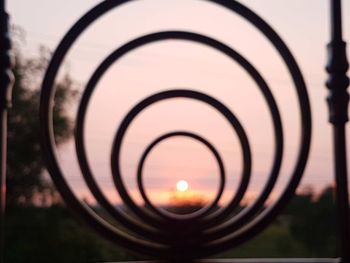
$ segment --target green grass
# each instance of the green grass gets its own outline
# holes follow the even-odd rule
[[[293,238],[287,226],[279,224],[274,224],[253,239],[245,243],[241,246],[236,248],[221,255],[218,257],[229,258],[257,258],[255,257],[270,258],[293,257],[295,258],[300,257],[308,257],[309,255],[308,251],[300,244],[295,240]]]

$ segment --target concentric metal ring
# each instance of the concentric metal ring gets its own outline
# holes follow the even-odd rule
[[[197,219],[209,213],[218,206],[218,203],[223,193],[225,185],[226,177],[225,171],[224,164],[220,155],[213,145],[201,136],[198,135],[191,132],[181,131],[167,133],[157,138],[148,145],[142,155],[138,165],[137,172],[137,181],[139,190],[143,199],[148,207],[153,210],[154,213],[159,215],[167,220],[179,220],[184,221]],[[198,210],[188,214],[180,215],[159,208],[153,204],[146,193],[144,185],[143,174],[143,170],[146,160],[148,156],[154,148],[154,147],[165,140],[174,137],[187,137],[202,143],[214,156],[217,162],[219,169],[220,177],[218,190],[215,197],[212,202],[208,205],[203,207]]]
[[[273,188],[278,176],[279,169],[281,164],[283,148],[283,135],[280,115],[275,101],[266,83],[255,68],[245,59],[239,54],[231,48],[220,42],[211,38],[195,33],[179,31],[167,31],[146,35],[129,42],[113,52],[100,64],[91,77],[83,94],[78,112],[76,134],[77,145],[82,147],[77,147],[78,157],[85,179],[92,192],[96,198],[104,198],[98,201],[104,206],[110,206],[107,200],[98,188],[94,180],[87,162],[86,155],[84,148],[84,135],[83,130],[86,112],[90,98],[99,80],[111,65],[116,62],[124,55],[132,50],[144,45],[152,42],[170,39],[176,39],[192,41],[207,45],[223,53],[241,65],[253,79],[260,89],[264,97],[268,104],[272,117],[275,135],[275,151],[274,162],[268,182],[265,187],[262,194],[254,204],[254,205],[242,213],[242,217],[237,217],[238,220],[232,219],[232,223],[227,222],[222,226],[220,225],[213,230],[216,236],[225,236],[225,231],[228,227],[232,228],[248,220],[260,211]],[[249,180],[246,174],[250,173],[250,169],[243,171],[241,186],[236,195],[226,207],[217,211],[207,220],[205,217],[203,224],[196,224],[196,228],[204,228],[213,225],[217,225],[232,213],[243,196]],[[168,224],[163,222],[155,222],[152,215],[143,214],[143,219],[148,219],[148,222],[158,228],[164,225],[168,230]],[[122,191],[121,196],[125,197],[124,202],[133,203],[127,195],[127,191]],[[133,211],[139,210],[135,207]],[[114,208],[109,207],[108,211]],[[206,230],[211,232],[211,229]]]
[[[283,141],[277,142],[284,137],[278,135],[282,131],[279,116],[276,120],[277,107],[270,92],[262,90],[263,94],[268,102],[275,126],[275,154],[274,165],[268,181],[263,192],[252,207],[234,219],[226,221],[228,215],[214,219],[216,214],[206,217],[206,223],[209,228],[200,232],[198,236],[194,236],[191,242],[181,245],[177,243],[165,242],[170,234],[145,225],[141,222],[125,220],[121,216],[117,221],[122,223],[133,232],[136,225],[137,236],[132,236],[110,224],[105,220],[98,216],[94,212],[79,201],[66,182],[56,156],[52,119],[53,98],[55,89],[54,82],[60,66],[69,49],[78,37],[91,23],[110,10],[133,0],[107,0],[99,4],[80,19],[66,35],[57,48],[47,70],[43,84],[41,98],[40,113],[42,146],[47,167],[58,189],[69,206],[84,218],[87,223],[106,238],[132,251],[142,253],[156,257],[166,259],[198,258],[213,254],[236,246],[249,239],[264,229],[279,213],[293,195],[303,173],[309,152],[311,132],[311,120],[310,107],[305,85],[300,71],[293,57],[285,44],[269,25],[253,12],[236,1],[216,0],[208,0],[208,1],[222,6],[238,14],[251,23],[267,37],[282,57],[291,75],[296,89],[301,117],[301,136],[298,156],[288,185],[278,200],[259,215],[255,216],[257,209],[266,199],[272,189],[279,170],[282,157]],[[255,80],[259,86],[266,84],[258,73],[259,78]],[[152,232],[158,235],[151,236]],[[215,225],[220,222],[224,223]]]
[[[241,145],[243,160],[243,170],[240,184],[236,193],[235,197],[231,200],[230,205],[231,212],[235,209],[241,200],[247,188],[250,179],[251,163],[251,157],[250,148],[247,137],[242,126],[238,120],[227,107],[217,100],[203,93],[195,91],[178,89],[161,92],[148,97],[140,102],[135,106],[131,110],[122,121],[120,125],[113,144],[111,159],[112,171],[114,182],[119,193],[125,204],[137,215],[143,220],[155,226],[159,225],[161,222],[137,205],[135,203],[130,196],[123,182],[119,166],[120,152],[120,148],[122,144],[123,138],[126,133],[129,126],[136,116],[145,108],[154,103],[164,100],[174,98],[186,98],[195,99],[208,104],[217,110],[228,120],[238,137]],[[204,227],[204,225],[197,222],[193,228],[195,229]],[[184,217],[179,221],[184,221]],[[193,219],[189,216],[188,220]]]

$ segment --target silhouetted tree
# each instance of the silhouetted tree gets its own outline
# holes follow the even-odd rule
[[[318,197],[315,196],[312,190],[303,193],[295,196],[288,208],[287,212],[291,217],[290,229],[292,236],[306,247],[310,251],[311,255],[316,257],[331,256],[336,256],[336,225],[335,208],[333,196],[333,187],[326,187]]]
[[[113,245],[101,238],[74,218],[71,214],[69,210],[61,206],[54,205],[48,208],[38,207],[19,207],[6,216],[6,225],[5,262],[24,263],[44,263],[48,262],[52,263],[71,262],[79,263],[94,262],[111,262],[134,259],[127,255],[122,251]]]
[[[43,178],[43,172],[44,166],[40,150],[39,117],[39,108],[40,86],[42,77],[47,65],[50,54],[47,49],[41,48],[39,57],[31,59],[26,59],[21,56],[17,47],[15,57],[16,64],[14,68],[15,82],[13,92],[13,108],[9,111],[8,132],[8,151],[7,174],[7,199],[8,207],[15,205],[27,205],[32,203],[34,197],[53,196],[53,189],[49,181]],[[71,131],[70,121],[66,111],[67,104],[71,101],[75,94],[73,81],[67,74],[57,85],[57,91],[55,100],[54,115],[56,142],[60,144],[69,138]]]

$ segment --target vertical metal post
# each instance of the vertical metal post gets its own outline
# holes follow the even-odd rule
[[[349,200],[347,172],[346,141],[345,126],[348,121],[348,115],[349,95],[347,91],[349,84],[349,79],[346,74],[349,67],[346,55],[346,44],[342,38],[342,27],[341,4],[341,0],[331,0],[331,41],[328,45],[329,58],[327,66],[327,71],[329,75],[327,86],[329,90],[328,102],[330,113],[330,121],[333,126],[334,159],[335,165],[336,195],[337,211],[342,261],[350,263],[350,223]]]
[[[6,162],[7,140],[7,111],[11,104],[11,94],[13,79],[13,75],[11,69],[12,64],[11,49],[11,45],[9,33],[8,15],[5,10],[5,0],[0,0],[0,126],[0,195],[0,263],[4,263],[4,220],[6,196]]]

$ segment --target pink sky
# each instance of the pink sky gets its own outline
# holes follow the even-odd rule
[[[152,93],[171,88],[190,88],[210,94],[221,101],[235,113],[245,128],[251,144],[253,156],[253,173],[248,195],[252,196],[259,191],[266,180],[271,165],[273,142],[271,120],[265,103],[255,84],[237,64],[219,53],[204,46],[184,41],[166,41],[145,46],[132,52],[124,57],[107,72],[100,82],[92,100],[87,120],[87,140],[88,156],[97,179],[111,199],[116,200],[109,165],[111,141],[121,119],[134,104]],[[255,65],[271,87],[281,111],[285,133],[285,156],[275,195],[283,188],[291,173],[299,143],[299,120],[296,95],[286,68],[269,43],[252,27],[239,17],[219,7],[203,1],[162,0],[137,1],[109,13],[96,23],[82,36],[69,54],[66,67],[62,72],[67,71],[83,85],[100,62],[115,48],[140,35],[161,30],[176,29],[199,32],[217,38],[238,51]],[[248,0],[240,1],[250,7],[272,25],[290,47],[302,70],[310,95],[313,118],[313,136],[310,158],[301,185],[312,185],[319,189],[332,182],[331,131],[327,121],[328,115],[325,100],[327,93],[325,86],[326,44],[329,38],[328,17],[328,1],[312,0],[281,1],[277,0]],[[180,129],[195,131],[214,143],[224,159],[228,180],[227,185],[228,191],[222,200],[227,200],[235,190],[240,177],[241,159],[237,138],[226,122],[217,112],[198,102],[183,99],[163,102],[150,107],[136,119],[127,135],[122,151],[122,168],[125,180],[136,200],[140,198],[135,190],[135,167],[142,151],[154,138],[165,132]],[[210,197],[218,184],[218,169],[212,156],[197,143],[183,139],[174,139],[159,146],[150,157],[145,168],[145,182],[156,201],[163,202],[169,192],[179,179],[187,179],[192,189]],[[90,0],[60,1],[30,0],[12,0],[7,4],[13,23],[21,26],[27,31],[27,42],[23,54],[31,56],[35,53],[41,43],[54,49],[59,40],[73,23],[86,11],[99,2]],[[76,162],[73,142],[69,142],[59,150],[63,166],[72,186],[81,197],[88,195]],[[350,0],[344,0],[344,37],[349,43],[350,29]]]

